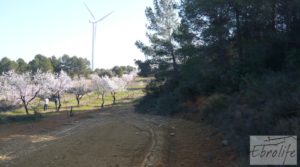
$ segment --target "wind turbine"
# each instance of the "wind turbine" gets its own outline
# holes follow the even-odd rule
[[[88,11],[91,15],[92,16],[92,20],[88,20],[90,21],[88,22],[92,24],[92,62],[91,66],[93,71],[94,69],[94,48],[96,37],[96,31],[97,23],[104,20],[106,18],[113,13],[115,12],[113,11],[111,12],[101,18],[97,20],[96,19],[94,15],[88,7],[86,3],[84,3],[84,4]]]

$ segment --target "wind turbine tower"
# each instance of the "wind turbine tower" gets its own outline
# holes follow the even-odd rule
[[[97,20],[96,19],[94,15],[91,10],[90,10],[86,4],[85,2],[84,4],[88,11],[91,15],[92,16],[92,20],[89,20],[89,21],[92,25],[92,57],[91,61],[92,59],[91,66],[92,70],[94,70],[94,53],[95,53],[94,51],[95,47],[94,47],[96,39],[96,31],[97,23],[104,20],[106,18],[113,13],[113,11],[109,13],[103,17]]]

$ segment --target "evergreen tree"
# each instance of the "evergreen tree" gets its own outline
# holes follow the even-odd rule
[[[53,72],[53,67],[51,63],[50,59],[40,54],[39,54],[35,56],[33,60],[29,62],[29,67],[32,72],[35,73],[39,70],[41,70],[43,72]]]
[[[91,73],[91,69],[89,68],[90,62],[85,58],[83,58],[75,56],[71,57],[68,55],[63,55],[60,61],[61,61],[60,66],[62,70],[68,73],[71,77],[78,76],[78,77],[84,75],[82,76],[86,76]]]
[[[16,72],[20,74],[24,73],[29,70],[27,69],[29,68],[27,63],[21,58],[20,58],[16,61],[17,65]]]
[[[144,53],[147,59],[151,60],[151,63],[157,66],[164,66],[166,70],[170,70],[177,71],[178,57],[176,54],[177,44],[173,37],[173,33],[174,33],[178,26],[178,17],[176,11],[176,3],[172,0],[154,0],[154,8],[147,7],[145,12],[149,23],[147,26],[147,31],[148,29],[147,36],[149,40],[150,44],[151,45],[147,45],[140,41],[136,41],[136,46]]]
[[[60,73],[62,70],[62,65],[61,58],[57,58],[54,56],[53,55],[50,59],[51,63],[53,67],[54,73]]]
[[[0,64],[0,74],[1,74],[5,72],[11,71],[12,70],[16,70],[17,66],[16,62],[9,59],[10,58],[5,57],[1,59]]]

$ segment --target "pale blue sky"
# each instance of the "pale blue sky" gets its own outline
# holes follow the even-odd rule
[[[28,62],[37,54],[42,54],[48,57],[54,55],[58,57],[64,54],[74,55],[91,59],[91,48],[92,26],[88,20],[92,18],[82,3],[85,2],[93,12],[96,18],[100,18],[112,11],[116,11],[97,26],[97,36],[95,48],[95,68],[109,68],[115,65],[134,65],[133,59],[144,59],[143,54],[135,47],[134,42],[137,40],[147,41],[145,36],[146,28],[146,18],[144,13],[146,6],[152,6],[152,0],[83,0],[2,0],[0,3],[0,58],[6,57],[15,60],[21,57]]]

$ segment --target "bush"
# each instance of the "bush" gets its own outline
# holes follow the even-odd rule
[[[1,100],[0,103],[0,112],[5,112],[13,110],[21,107],[21,105],[16,105],[11,103],[11,102],[3,100]]]
[[[219,94],[215,94],[217,95],[213,95],[208,98],[204,109],[202,110],[204,119],[207,119],[211,121],[215,124],[220,124],[222,119],[224,119],[223,117],[224,115],[228,116],[229,114],[227,113],[229,108],[229,97]]]
[[[157,99],[157,111],[160,111],[160,114],[165,115],[171,115],[178,112],[182,109],[181,101],[178,93],[168,92],[170,93],[165,94],[161,96]]]
[[[157,113],[157,111],[155,111],[156,106],[157,102],[156,99],[157,101],[156,97],[155,97],[151,95],[147,95],[145,96],[141,99],[138,102],[135,106],[135,111],[139,113]]]
[[[155,89],[160,91],[155,91],[155,93],[149,94],[142,98],[136,106],[136,111],[142,113],[148,113],[164,115],[170,115],[180,111],[182,107],[181,105],[182,101],[179,96],[180,95],[178,92],[170,91],[169,93],[165,93],[168,91],[164,90],[163,91],[164,87],[155,87]]]
[[[287,75],[283,73],[269,73],[259,77],[248,77],[244,79],[243,91],[239,93],[230,96],[220,95],[216,95],[210,96],[206,105],[202,111],[205,117],[204,117],[206,121],[216,126],[228,139],[239,152],[243,154],[248,154],[249,140],[249,135],[299,135],[299,129],[300,85],[300,80],[292,75]]]
[[[156,96],[161,93],[162,89],[161,91],[162,87],[161,87],[164,83],[163,81],[151,80],[149,84],[146,86],[145,91],[148,95],[155,96]]]

